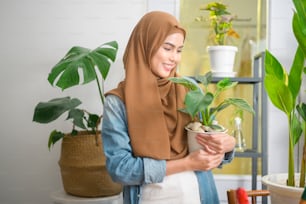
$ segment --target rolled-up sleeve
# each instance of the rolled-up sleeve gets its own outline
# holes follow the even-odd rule
[[[224,164],[226,164],[230,163],[233,159],[235,155],[235,150],[232,150],[232,151],[225,153],[224,158],[220,165],[219,164],[218,168],[222,168]]]
[[[133,155],[132,149],[128,132],[125,107],[122,101],[116,96],[112,95],[108,95],[105,100],[102,123],[102,138],[104,151],[106,158],[106,167],[113,180],[124,185],[141,185],[147,183],[157,183],[162,181],[166,174],[166,160],[157,160],[149,158],[137,157]]]

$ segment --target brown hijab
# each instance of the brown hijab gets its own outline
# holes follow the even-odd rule
[[[142,17],[134,29],[131,35],[124,54],[123,59],[126,76],[125,80],[120,83],[117,88],[107,93],[119,96],[125,104],[127,113],[128,129],[134,156],[148,157],[156,159],[176,159],[184,157],[187,153],[186,130],[185,132],[184,127],[190,119],[187,115],[177,110],[184,106],[183,102],[187,90],[182,86],[173,83],[166,79],[157,78],[151,71],[151,60],[168,35],[175,33],[181,33],[185,36],[185,30],[180,27],[176,19],[172,15],[162,12],[157,11],[148,13]],[[172,69],[171,76],[176,76],[176,69]]]

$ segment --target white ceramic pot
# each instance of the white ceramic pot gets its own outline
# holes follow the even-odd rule
[[[187,136],[188,148],[189,152],[192,152],[202,148],[200,144],[199,145],[196,139],[196,135],[199,133],[196,131],[194,131],[187,129]]]
[[[229,77],[232,77],[235,72],[233,71],[234,69],[234,65],[236,53],[238,50],[238,48],[234,46],[220,45],[216,46],[208,46],[207,48],[208,54],[209,52],[210,66],[213,74],[217,76],[221,75],[224,76],[229,75]]]
[[[298,204],[304,189],[305,188],[286,186],[286,182],[288,175],[287,173],[282,173],[280,174],[275,174],[267,175],[262,177],[262,183],[267,186],[267,187],[270,192],[271,203],[274,204]],[[295,175],[296,184],[300,183],[299,182],[299,174]]]

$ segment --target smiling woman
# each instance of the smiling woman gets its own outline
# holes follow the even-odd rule
[[[187,143],[187,134],[184,128],[190,120],[188,115],[178,112],[178,108],[183,106],[185,96],[188,90],[184,87],[171,82],[168,78],[177,76],[177,66],[181,58],[181,53],[186,33],[173,16],[164,12],[157,11],[148,13],[142,17],[134,29],[131,35],[123,57],[124,66],[126,74],[124,81],[120,82],[117,88],[108,92],[105,102],[102,133],[105,154],[107,158],[107,168],[114,180],[123,184],[124,203],[140,203],[144,204],[157,203],[161,204],[176,203],[191,203],[195,204],[212,203],[220,203],[211,170],[229,162],[233,158],[234,139],[226,134],[226,137],[218,135],[207,142],[219,149],[213,153],[203,150],[188,152]]]
[[[181,52],[183,47],[184,39],[184,35],[181,33],[173,33],[166,37],[165,41],[152,58],[151,63],[152,71],[156,76],[161,78],[165,78],[169,76],[172,70],[176,68],[181,59]]]

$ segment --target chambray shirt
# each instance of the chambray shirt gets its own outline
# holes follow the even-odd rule
[[[119,97],[112,95],[108,95],[105,100],[104,107],[102,127],[102,138],[104,151],[106,158],[106,167],[114,182],[122,183],[123,187],[123,196],[124,204],[138,204],[139,202],[142,191],[142,185],[152,183],[160,183],[166,175],[166,160],[158,160],[150,158],[134,156],[131,148],[127,122],[126,111],[124,104]],[[196,171],[195,173],[198,179],[201,204],[219,203],[218,196],[213,176],[211,171]],[[219,167],[226,163],[228,163],[234,158],[234,152],[225,153],[225,157],[222,163]]]

